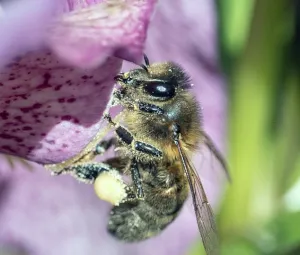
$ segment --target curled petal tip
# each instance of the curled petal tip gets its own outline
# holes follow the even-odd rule
[[[148,26],[153,9],[156,1],[152,0],[129,0],[125,1],[117,0],[92,5],[86,8],[74,11],[64,15],[54,23],[49,32],[49,46],[63,59],[73,65],[83,68],[90,68],[100,64],[105,60],[107,56],[112,55],[134,62],[139,61],[142,55]]]

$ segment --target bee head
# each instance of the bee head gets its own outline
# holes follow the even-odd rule
[[[146,99],[153,101],[167,101],[175,97],[178,92],[185,90],[190,86],[189,78],[184,71],[180,66],[174,63],[170,62],[164,63],[157,63],[150,65],[141,65],[142,68],[134,69],[130,71],[125,73],[121,73],[114,78],[121,86],[124,92],[129,95],[133,97],[137,97]]]

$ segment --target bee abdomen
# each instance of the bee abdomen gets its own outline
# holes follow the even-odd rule
[[[112,209],[108,226],[108,231],[118,239],[127,242],[134,242],[143,240],[159,234],[164,229],[176,218],[186,199],[187,193],[185,189],[180,189],[175,185],[166,189],[159,188],[144,183],[145,193],[153,195],[146,196],[145,200],[139,200],[132,202],[129,201],[116,206]]]
[[[148,204],[144,201],[140,201],[133,203],[129,203],[131,202],[121,204],[113,208],[111,213],[110,218],[108,225],[108,232],[118,239],[127,242],[134,242],[141,241],[156,235],[160,233],[165,227],[175,219],[177,213],[170,215],[160,215],[156,209]]]

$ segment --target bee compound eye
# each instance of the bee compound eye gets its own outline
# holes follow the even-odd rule
[[[147,83],[144,88],[146,92],[150,94],[151,96],[161,98],[172,98],[175,94],[175,87],[174,85],[170,83],[158,82],[150,82],[152,83]]]

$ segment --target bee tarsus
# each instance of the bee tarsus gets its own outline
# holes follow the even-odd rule
[[[94,155],[102,155],[110,148],[114,145],[116,144],[116,140],[115,137],[114,137],[110,138],[111,139],[101,141],[100,143],[96,145],[94,152],[93,150]]]
[[[136,189],[136,193],[138,198],[141,199],[145,198],[144,197],[144,191],[142,185],[142,183],[137,161],[134,159],[132,159],[131,163],[131,167],[130,167],[132,179]]]
[[[139,102],[138,106],[139,110],[143,111],[141,112],[151,113],[159,115],[163,115],[164,113],[163,109],[155,105],[143,102]]]
[[[68,172],[76,178],[86,183],[93,183],[99,174],[104,171],[111,171],[112,167],[109,165],[104,163],[96,162],[83,162],[85,163],[81,163],[75,164],[64,170]]]

